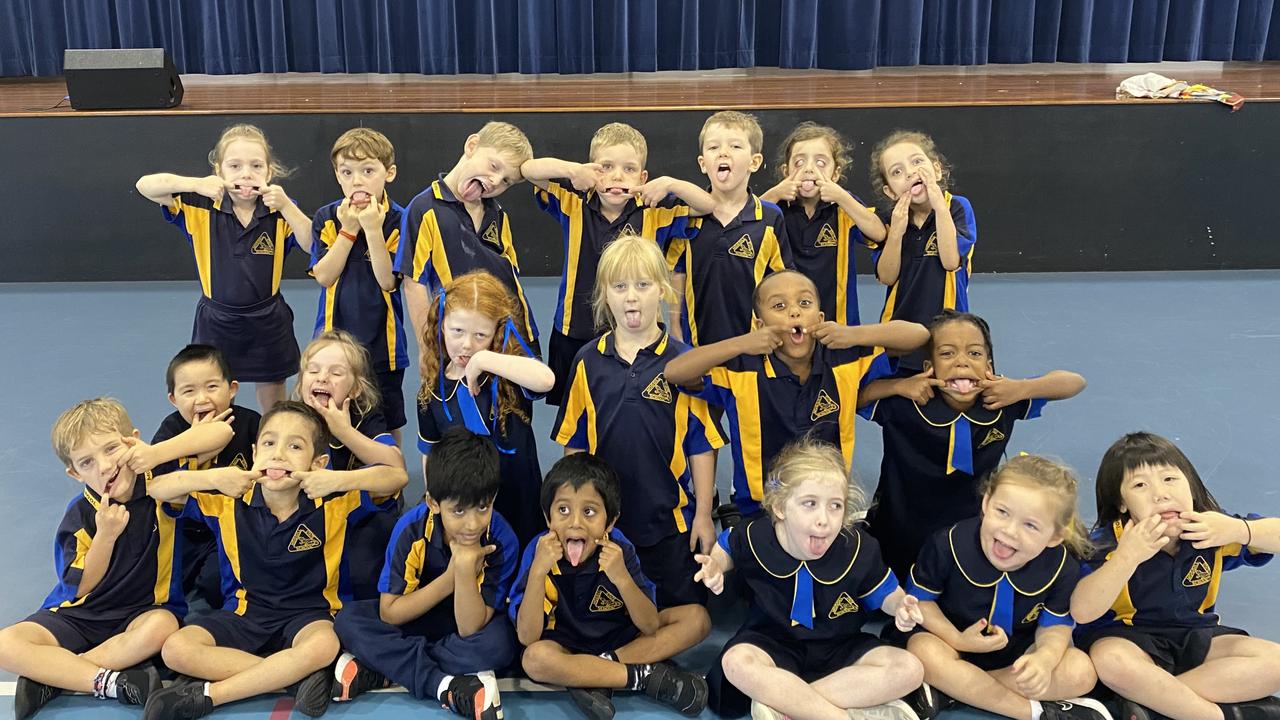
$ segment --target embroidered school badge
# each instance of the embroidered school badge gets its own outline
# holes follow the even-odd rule
[[[1006,434],[996,428],[992,428],[988,432],[985,437],[977,447],[980,449],[994,442],[998,442],[1006,439]]]
[[[936,231],[927,240],[923,254],[925,256],[938,256],[939,254],[937,243]]]
[[[749,235],[745,234],[729,248],[728,253],[735,256],[750,259],[754,259],[756,252],[754,246]]]
[[[643,398],[664,403],[670,403],[673,396],[670,387],[666,381],[663,374],[660,373],[655,376],[642,393]]]
[[[633,235],[639,235],[639,234],[628,221],[619,231],[619,235],[624,235],[628,234]]]
[[[623,607],[623,602],[607,590],[601,586],[597,586],[589,607],[591,612],[609,612],[617,610]]]
[[[834,620],[846,614],[859,611],[859,606],[851,596],[843,591],[838,597],[828,613],[828,619]]]
[[[1041,612],[1045,607],[1044,603],[1037,603],[1020,622],[1020,624],[1028,624],[1036,622]]]
[[[292,553],[299,553],[319,548],[322,544],[318,537],[303,523],[297,529],[288,546],[288,551]]]
[[[816,421],[820,418],[830,414],[839,410],[840,406],[823,390],[820,391],[811,412],[811,421]]]
[[[1197,555],[1190,570],[1184,578],[1182,584],[1186,587],[1195,587],[1207,584],[1211,581],[1212,573],[1210,567],[1204,557]]]
[[[236,467],[242,470],[248,470],[249,466],[243,453],[238,453],[231,462],[230,466]]]
[[[824,223],[819,232],[817,239],[815,243],[815,247],[836,247],[838,244],[836,233],[829,224]]]
[[[484,241],[494,244],[499,244],[499,232],[496,220],[492,221],[485,230],[482,237]]]
[[[258,236],[251,246],[251,253],[256,254],[270,255],[274,254],[274,243],[270,236],[264,232]]]

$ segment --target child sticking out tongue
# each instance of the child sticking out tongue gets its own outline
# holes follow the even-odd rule
[[[566,558],[570,561],[571,565],[575,567],[579,565],[581,561],[586,548],[586,540],[583,538],[573,538],[565,541],[564,545]]]
[[[282,468],[268,468],[263,473],[272,480],[280,480],[290,473],[287,470]]]

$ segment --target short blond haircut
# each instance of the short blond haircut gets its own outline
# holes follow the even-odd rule
[[[351,160],[375,159],[388,169],[395,163],[394,147],[388,138],[380,132],[369,128],[359,127],[344,132],[335,142],[331,151],[331,162],[337,168],[339,154]]]
[[[533,150],[530,142],[525,134],[517,127],[509,123],[498,121],[489,121],[476,134],[478,146],[494,148],[500,152],[508,154],[514,160],[517,171],[524,162],[533,158]]]
[[[79,402],[59,416],[52,427],[51,440],[55,453],[67,468],[73,469],[71,455],[72,451],[83,444],[89,436],[95,433],[111,433],[118,432],[122,437],[132,435],[134,426],[126,410],[118,400],[106,396]]]
[[[773,459],[765,482],[763,503],[773,520],[778,522],[777,507],[783,505],[799,485],[806,480],[822,477],[829,477],[842,483],[846,492],[843,526],[849,528],[866,505],[865,495],[861,488],[852,481],[841,452],[836,446],[805,435],[786,445]]]
[[[604,125],[598,129],[591,139],[589,150],[589,160],[594,162],[599,152],[607,147],[624,144],[632,147],[640,157],[641,169],[647,164],[647,143],[643,135],[633,127],[625,123],[615,122]]]
[[[624,278],[648,278],[657,284],[663,301],[670,304],[675,302],[676,296],[666,260],[657,242],[629,232],[624,232],[606,246],[597,265],[597,275],[592,297],[593,316],[597,330],[611,329],[616,325],[607,301],[607,289],[610,284]]]
[[[747,135],[752,154],[762,153],[763,143],[763,131],[754,115],[737,111],[726,110],[718,112],[709,117],[704,123],[699,135],[699,150],[701,151],[709,128],[714,125],[720,125],[730,128],[744,131]]]

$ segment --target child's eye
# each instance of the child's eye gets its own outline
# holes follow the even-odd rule
[[[477,507],[477,511],[481,513],[487,512],[490,507],[486,504],[482,504]]]
[[[265,447],[270,447],[274,446],[274,441],[268,439],[264,439],[259,443]]]
[[[784,309],[785,305],[784,303],[778,302],[771,305],[772,309],[776,310],[780,310]]]
[[[616,283],[611,287],[617,292],[621,292],[625,291],[626,287],[625,283]]]
[[[92,458],[87,458],[80,461],[78,466],[83,469],[88,469],[92,464]]]
[[[595,515],[597,511],[593,508],[589,507],[584,510],[583,514],[587,517],[591,517]]]
[[[819,167],[824,167],[828,164],[827,163],[825,159],[820,159],[816,161],[816,165]]]
[[[997,514],[1002,517],[1006,517],[1008,514],[1006,510],[1002,508],[997,508],[996,511]]]
[[[893,177],[897,177],[901,175],[902,171],[896,168],[889,173]]]
[[[1034,523],[1029,522],[1025,523],[1025,527],[1031,531],[1035,532],[1039,530],[1038,526]]]
[[[650,287],[652,283],[649,281],[640,281],[636,283],[637,288],[642,290]]]
[[[799,304],[803,307],[807,308],[813,304],[812,300],[806,298],[801,300]]]
[[[808,499],[801,502],[802,507],[811,508],[815,507],[817,503],[810,499]]]

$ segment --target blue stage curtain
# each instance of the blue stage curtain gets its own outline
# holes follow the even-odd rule
[[[638,72],[743,67],[855,69],[889,66],[1046,62],[1149,62],[1165,60],[1280,60],[1280,31],[1269,33],[1280,10],[1271,0],[0,0],[0,76],[60,75],[64,48],[165,47],[181,72],[223,74],[298,72],[464,74]]]

